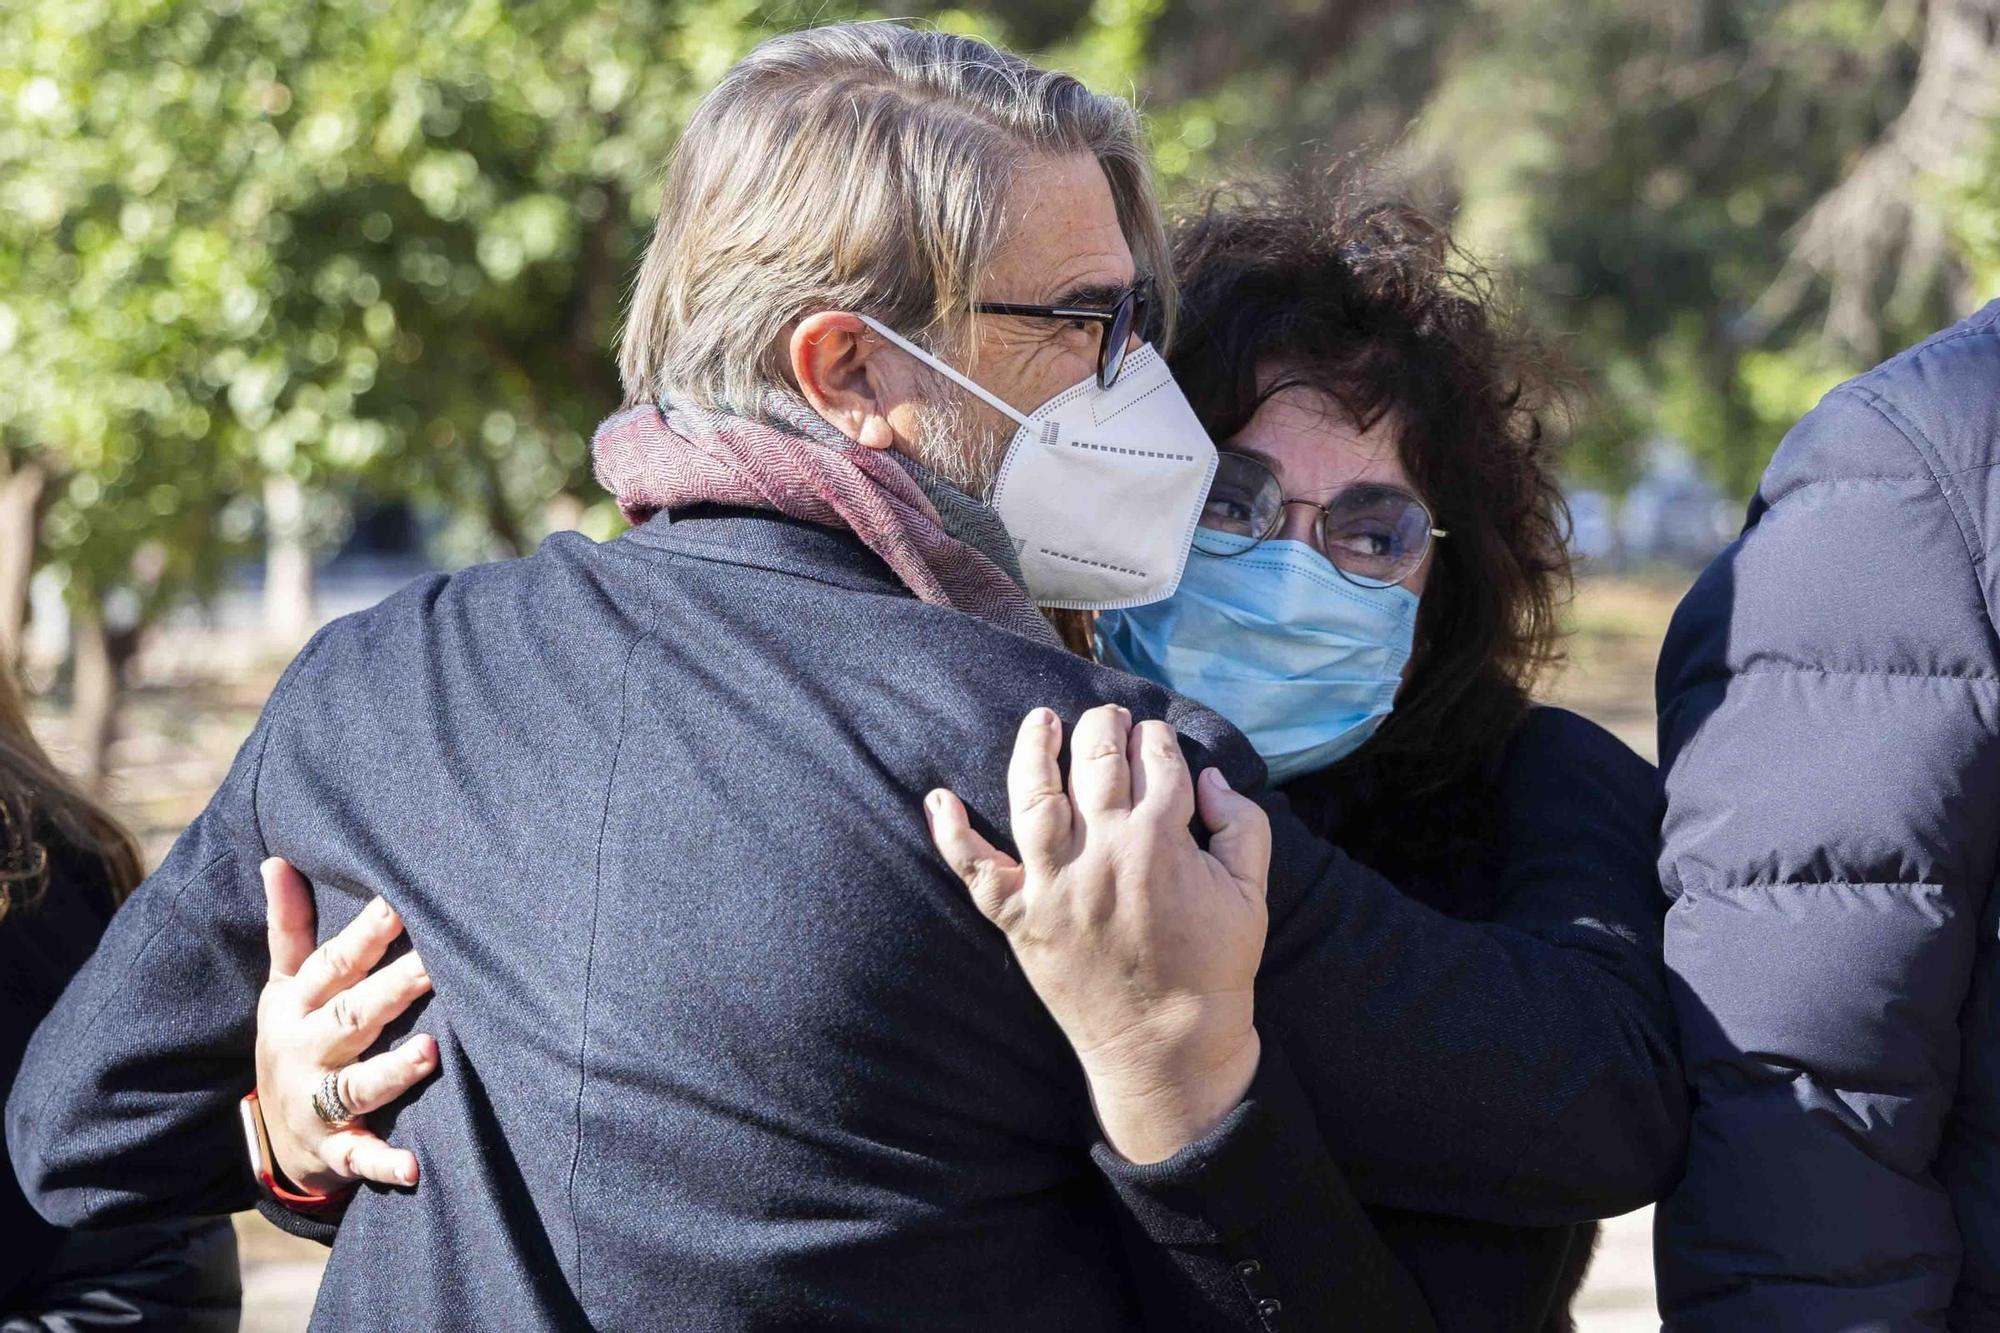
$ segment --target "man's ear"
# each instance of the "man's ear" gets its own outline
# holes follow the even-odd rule
[[[824,310],[802,318],[792,329],[788,348],[793,376],[805,400],[819,415],[865,448],[888,449],[898,442],[889,418],[895,377],[888,373],[882,356],[888,345],[855,314]]]

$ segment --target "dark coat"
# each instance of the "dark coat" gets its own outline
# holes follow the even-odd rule
[[[437,984],[418,1021],[439,1039],[441,1071],[383,1127],[423,1151],[422,1188],[366,1191],[351,1206],[320,1291],[318,1327],[1125,1328],[1135,1301],[1074,1057],[989,926],[931,849],[919,805],[929,787],[951,785],[995,836],[1005,836],[1004,762],[1021,715],[1044,703],[1069,718],[1102,701],[1176,724],[1196,758],[1254,786],[1262,770],[1240,735],[1185,699],[912,597],[850,536],[767,515],[726,512],[652,523],[612,543],[555,537],[534,557],[429,580],[323,631],[286,674],[221,790],[131,902],[32,1045],[6,1115],[18,1172],[38,1207],[65,1222],[246,1206],[251,1198],[233,1103],[248,1088],[255,998],[267,968],[257,861],[285,854],[313,881],[323,936],[347,923],[375,888],[399,909]],[[1311,836],[1278,804],[1270,938],[1258,1009],[1318,1130],[1362,1197],[1388,1205],[1549,1226],[1617,1212],[1653,1198],[1679,1159],[1684,1101],[1666,1018],[1626,999],[1649,984],[1651,960],[1618,930],[1571,910],[1505,932],[1443,918]],[[1178,1262],[1196,1289],[1248,1302],[1230,1247],[1262,1218],[1255,1197],[1237,1211],[1197,1203],[1175,1217]],[[1576,942],[1551,961],[1538,933]]]
[[[1697,582],[1674,619],[1659,668],[1661,755],[1668,777],[1662,877],[1673,896],[1665,943],[1696,1112],[1685,1179],[1658,1215],[1661,1308],[1672,1330],[1936,1329],[2000,1329],[2000,946],[1991,892],[2000,842],[2000,648],[1993,609],[2000,594],[2000,302],[1830,393],[1783,441],[1760,486],[1742,536]]]
[[[1157,1327],[1270,1328],[1256,1307],[1271,1298],[1291,1328],[1380,1328],[1408,1333],[1434,1325],[1445,1333],[1563,1333],[1595,1242],[1595,1223],[1529,1227],[1361,1204],[1327,1150],[1282,1049],[1266,1041],[1266,1057],[1241,1111],[1167,1164],[1135,1169],[1100,1144],[1095,1151],[1138,1227],[1131,1267]],[[1304,778],[1285,791],[1304,824],[1382,870],[1403,893],[1456,918],[1537,930],[1544,948],[1595,947],[1597,936],[1580,930],[1570,942],[1545,928],[1550,920],[1589,919],[1636,945],[1629,958],[1655,960],[1651,982],[1595,998],[1631,1006],[1641,1023],[1657,1022],[1668,1006],[1657,958],[1665,901],[1656,879],[1660,798],[1655,770],[1602,728],[1561,708],[1532,708],[1498,759],[1451,789],[1416,800],[1380,790],[1366,769]],[[1198,1256],[1183,1268],[1178,1247],[1191,1236],[1198,1251],[1213,1248],[1214,1217],[1234,1211],[1247,1219],[1231,1232],[1230,1254],[1258,1265],[1235,1284],[1214,1282]],[[265,1203],[265,1216],[295,1233],[331,1244],[336,1224]]]
[[[1377,779],[1364,762],[1292,784],[1286,791],[1306,823],[1394,882],[1404,893],[1457,919],[1531,931],[1550,949],[1576,948],[1607,963],[1593,931],[1552,931],[1555,921],[1587,921],[1616,932],[1633,946],[1614,965],[1635,968],[1626,1003],[1645,1022],[1667,1009],[1665,974],[1658,961],[1665,900],[1656,875],[1661,798],[1656,770],[1605,729],[1560,707],[1532,707],[1496,761],[1442,791],[1414,799]],[[1569,1312],[1595,1244],[1597,1225],[1531,1226],[1377,1207],[1369,1214],[1390,1252],[1417,1281],[1444,1333],[1557,1333],[1573,1326]]]

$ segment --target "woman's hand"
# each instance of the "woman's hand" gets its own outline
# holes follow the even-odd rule
[[[307,881],[282,858],[270,858],[261,867],[267,903],[271,973],[257,1006],[256,1081],[273,1154],[283,1175],[307,1192],[331,1195],[360,1179],[393,1185],[415,1185],[419,1168],[414,1153],[391,1147],[359,1123],[359,1118],[393,1101],[435,1070],[439,1059],[434,1037],[417,1034],[390,1051],[359,1060],[390,1022],[430,989],[429,977],[414,951],[373,971],[403,927],[394,910],[379,896],[327,944],[314,949],[316,916]],[[314,1112],[313,1097],[328,1072],[336,1072],[339,1097],[357,1120],[332,1129]]]
[[[971,828],[963,804],[950,791],[933,791],[925,802],[933,839],[985,915],[1004,931],[1023,971],[1075,1049],[1085,1071],[1100,1124],[1113,1148],[1134,1162],[1160,1161],[1214,1127],[1242,1098],[1258,1065],[1259,1045],[1253,1022],[1254,983],[1264,946],[1271,829],[1262,810],[1210,769],[1193,785],[1172,727],[1154,720],[1134,726],[1125,709],[1105,705],[1086,712],[1076,725],[1067,793],[1060,765],[1061,722],[1048,708],[1028,714],[1018,735],[1007,783],[1020,862],[995,849]],[[1198,806],[1212,838],[1205,852],[1187,827]]]

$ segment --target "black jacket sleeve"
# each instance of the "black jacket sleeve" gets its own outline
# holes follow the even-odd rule
[[[1522,1226],[1556,1226],[1613,1216],[1660,1198],[1679,1168],[1689,1113],[1659,951],[1661,901],[1656,866],[1659,797],[1650,769],[1606,733],[1577,717],[1558,715],[1566,758],[1536,774],[1533,802],[1513,802],[1504,893],[1495,920],[1454,920],[1405,896],[1386,880],[1310,834],[1280,798],[1269,798],[1274,834],[1270,935],[1258,989],[1259,1030],[1288,1056],[1328,1146],[1358,1197],[1372,1204]]]
[[[178,1333],[236,1333],[242,1321],[242,1290],[235,1232],[227,1217],[144,1223],[101,1230],[62,1231],[58,1246],[44,1259],[29,1284],[0,1301],[0,1333],[75,1333],[122,1328],[171,1329]]]
[[[345,1209],[309,1214],[291,1209],[274,1199],[260,1198],[256,1206],[257,1211],[268,1221],[286,1233],[329,1247],[333,1246]]]
[[[1163,1162],[1137,1166],[1100,1141],[1092,1155],[1124,1207],[1128,1256],[1150,1329],[1192,1333],[1295,1330],[1421,1332],[1435,1327],[1422,1295],[1388,1250],[1328,1154],[1303,1094],[1280,1047],[1268,1040],[1247,1097],[1214,1130]]]

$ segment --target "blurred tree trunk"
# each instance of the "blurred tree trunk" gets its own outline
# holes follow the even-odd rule
[[[528,537],[508,495],[498,462],[482,443],[474,442],[471,451],[480,468],[488,534],[502,558],[512,558],[528,554],[531,548]]]
[[[603,196],[600,214],[585,233],[577,263],[577,277],[562,320],[564,336],[557,351],[576,385],[603,384],[606,407],[618,400],[620,389],[614,372],[615,362],[604,354],[606,343],[601,332],[607,309],[619,293],[619,257],[613,249],[629,212],[629,198],[616,181],[604,180],[594,186]],[[613,115],[607,123],[606,135],[618,133],[622,118]]]
[[[315,587],[313,557],[307,533],[304,490],[295,478],[275,473],[264,480],[263,493],[266,524],[266,561],[263,606],[266,633],[273,643],[285,647],[298,647],[310,634],[315,614]]]
[[[102,793],[108,780],[110,755],[123,696],[126,669],[142,638],[143,626],[114,631],[106,624],[101,603],[94,599],[77,607],[73,615],[74,664],[72,702],[72,733],[80,758],[82,780],[93,793]]]
[[[1805,305],[1813,288],[1823,284],[1826,295],[1825,331],[1827,338],[1863,365],[1881,359],[1886,333],[1896,325],[1924,319],[1934,304],[1965,305],[1951,272],[1943,219],[1924,197],[1927,179],[1948,174],[1990,131],[2000,104],[2000,0],[1930,0],[1916,79],[1906,105],[1876,143],[1860,156],[1846,176],[1812,207],[1795,231],[1790,260],[1760,302],[1755,317],[1760,333],[1788,319]]]
[[[18,670],[25,643],[30,578],[34,570],[39,508],[47,477],[38,462],[24,458],[10,462],[0,454],[0,674]]]

